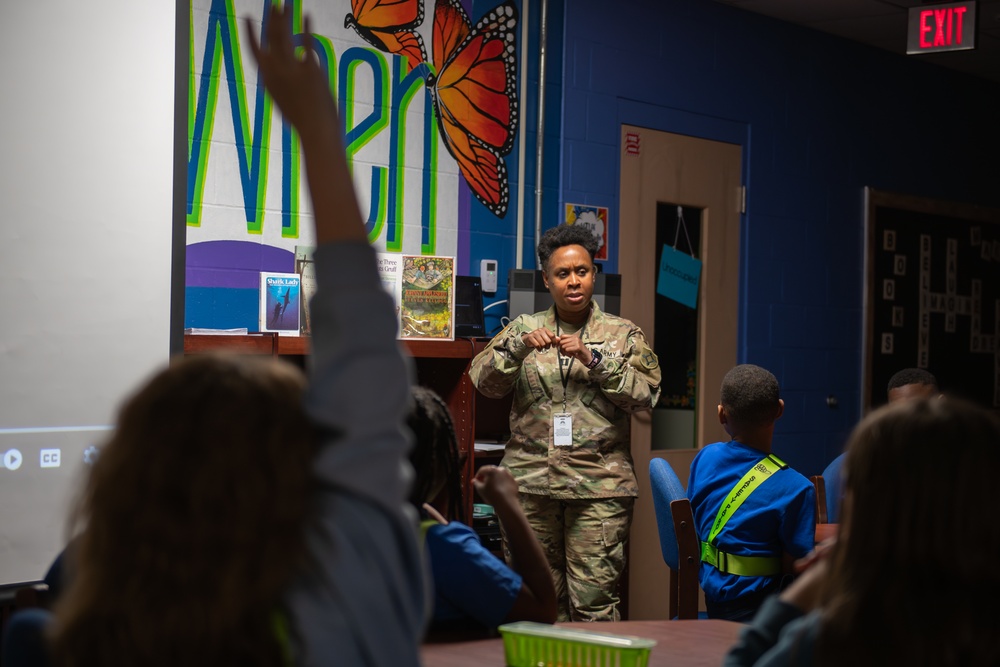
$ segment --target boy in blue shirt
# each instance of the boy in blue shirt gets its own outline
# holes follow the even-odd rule
[[[709,617],[748,622],[765,598],[779,589],[783,575],[791,570],[791,560],[806,556],[813,549],[815,538],[815,493],[812,483],[770,453],[775,421],[781,416],[784,406],[775,376],[759,366],[746,364],[734,367],[724,377],[718,411],[720,422],[732,440],[708,445],[697,454],[691,465],[688,490],[697,532],[702,545],[702,560],[699,575]]]

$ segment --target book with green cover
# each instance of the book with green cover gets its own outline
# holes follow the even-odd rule
[[[401,283],[400,312],[400,334],[401,338],[454,340],[454,257],[402,255],[403,269]]]

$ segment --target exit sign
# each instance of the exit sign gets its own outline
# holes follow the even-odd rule
[[[975,49],[975,28],[976,6],[974,1],[965,2],[918,6],[909,9],[908,26],[907,54],[913,54]]]

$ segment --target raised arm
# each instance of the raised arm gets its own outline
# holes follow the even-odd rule
[[[522,587],[505,621],[526,620],[553,624],[557,615],[557,599],[551,572],[542,548],[528,522],[518,501],[518,491],[516,482],[507,470],[493,466],[481,467],[472,483],[481,497],[492,505],[503,527],[511,557],[511,568],[522,577]]]
[[[418,647],[425,623],[425,583],[414,512],[407,499],[412,472],[408,462],[409,440],[404,431],[404,417],[409,398],[409,369],[397,343],[393,301],[379,283],[374,250],[369,246],[343,150],[338,117],[327,79],[309,47],[296,56],[291,29],[291,8],[269,5],[265,44],[258,43],[250,30],[251,46],[267,90],[300,137],[315,216],[317,290],[312,303],[313,329],[310,382],[305,406],[323,441],[312,468],[316,482],[314,522],[309,525],[310,568],[290,584],[285,601],[293,625],[295,665],[347,664],[368,666],[399,665],[416,667],[419,663]],[[304,37],[306,46],[313,44],[307,21]]]

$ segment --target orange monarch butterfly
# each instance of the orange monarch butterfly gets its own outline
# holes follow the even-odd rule
[[[505,216],[509,202],[509,188],[506,165],[503,158],[511,150],[518,123],[518,101],[516,95],[516,70],[515,31],[519,16],[513,0],[508,0],[491,10],[473,27],[459,0],[436,0],[432,40],[434,73],[427,78],[443,140],[477,199],[499,218]]]
[[[352,13],[345,16],[344,28],[352,28],[366,41],[378,49],[389,53],[403,55],[407,60],[407,72],[426,60],[426,54],[421,36],[415,30],[422,23],[424,16],[423,0],[351,0]]]

